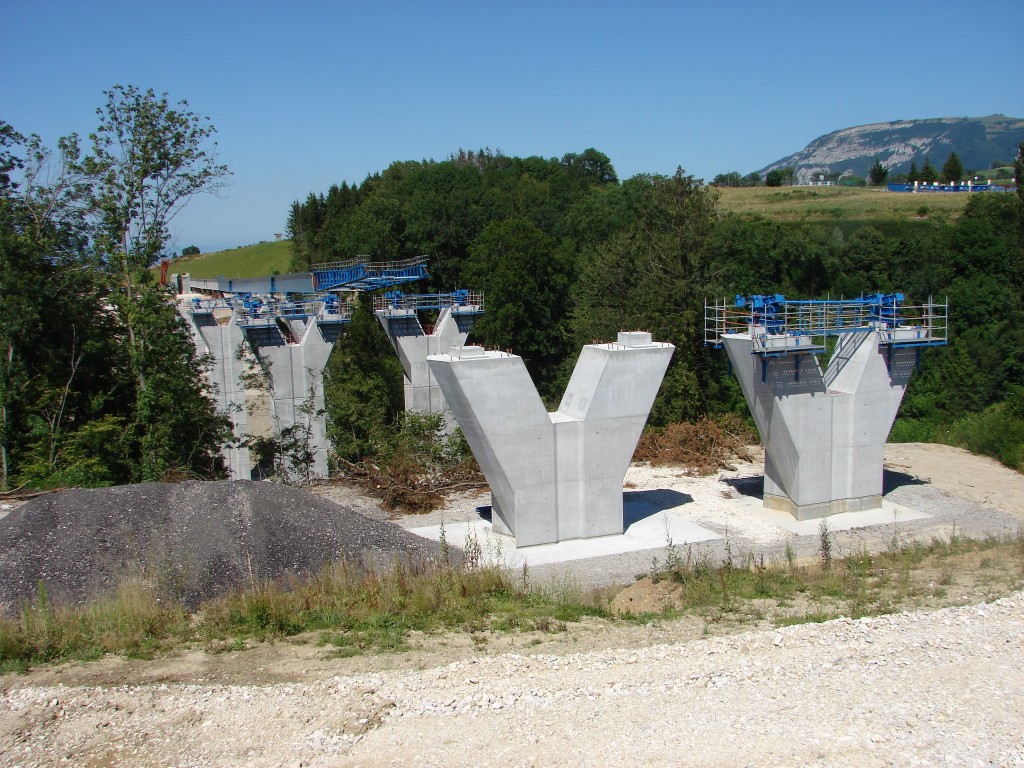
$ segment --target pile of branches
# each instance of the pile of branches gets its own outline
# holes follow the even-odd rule
[[[447,494],[470,490],[478,490],[486,487],[486,482],[476,462],[470,457],[459,462],[446,465],[429,465],[419,457],[401,454],[386,459],[365,459],[357,463],[342,461],[345,478],[357,485],[369,496],[379,499],[385,511],[406,514],[423,514],[443,506]]]
[[[673,424],[661,430],[650,430],[641,437],[633,456],[633,461],[646,461],[654,465],[671,465],[684,467],[689,475],[700,476],[710,475],[721,469],[736,469],[729,463],[736,460],[749,461],[753,459],[749,447],[758,443],[757,433],[739,417],[733,414],[727,414],[714,419],[705,416],[693,423],[688,422]]]

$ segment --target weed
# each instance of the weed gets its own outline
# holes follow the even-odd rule
[[[828,525],[827,518],[822,518],[819,528],[819,552],[823,568],[827,571],[832,568],[832,543],[830,531]]]

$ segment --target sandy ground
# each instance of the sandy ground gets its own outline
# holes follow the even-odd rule
[[[1024,765],[1024,594],[990,606],[976,605],[869,620],[791,627],[709,625],[696,617],[644,625],[592,620],[556,633],[490,634],[484,643],[465,634],[414,637],[408,653],[333,659],[309,636],[224,654],[199,649],[151,662],[116,658],[50,667],[0,678],[0,766],[299,765],[724,765]],[[1024,525],[1024,477],[992,461],[946,446],[900,444],[887,446],[887,501],[926,510],[927,518],[906,525],[908,535],[928,536],[954,529],[973,535],[1010,532]],[[682,503],[684,513],[713,531],[730,530],[738,547],[818,546],[816,542],[743,514],[760,467],[756,462],[705,478],[689,478],[677,468],[632,467],[626,490]],[[570,576],[586,583],[628,583],[651,557],[642,552],[634,559],[596,558],[577,562]],[[405,527],[473,515],[484,496],[455,498],[443,513],[400,522]],[[893,532],[856,529],[837,535],[838,545],[885,547]],[[334,488],[323,494],[350,502],[353,491]],[[365,498],[363,512],[384,516]]]
[[[993,459],[973,455],[962,449],[937,444],[903,443],[887,445],[885,451],[885,465],[888,469],[909,474],[955,496],[971,500],[1002,511],[1024,521],[1024,475],[1013,471]]]

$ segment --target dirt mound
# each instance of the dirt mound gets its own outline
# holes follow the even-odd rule
[[[370,519],[356,511],[284,485],[244,481],[155,483],[90,490],[78,489],[36,498],[14,509],[0,521],[0,608],[11,610],[38,594],[38,582],[44,581],[50,600],[76,604],[114,588],[123,576],[137,570],[156,580],[158,587],[192,607],[234,586],[285,575],[315,572],[324,563],[342,556],[361,561],[389,562],[395,557],[438,556],[437,545],[386,523]]]

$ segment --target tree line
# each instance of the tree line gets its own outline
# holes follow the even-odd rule
[[[914,376],[893,435],[901,439],[962,442],[1019,466],[1024,439],[1024,356],[1024,259],[1022,203],[1018,195],[978,194],[955,223],[927,221],[888,226],[781,223],[718,211],[716,188],[679,170],[673,175],[638,175],[620,182],[608,157],[593,148],[559,158],[511,157],[487,150],[454,154],[445,161],[400,162],[356,185],[345,184],[291,205],[288,223],[297,268],[361,254],[384,260],[429,254],[432,280],[415,291],[447,291],[462,287],[485,291],[487,310],[474,331],[475,342],[521,354],[546,402],[557,404],[582,344],[613,339],[618,330],[643,328],[678,347],[651,416],[653,426],[746,409],[722,354],[703,346],[703,306],[706,298],[776,292],[795,297],[853,296],[876,291],[902,291],[910,304],[949,296],[951,345],[922,353],[922,373]],[[370,322],[365,323],[359,349],[342,343],[329,368],[328,410],[333,431],[344,438],[341,454],[350,459],[373,449],[375,424],[394,424],[401,401],[393,374],[381,374],[391,353]],[[980,440],[997,423],[1000,438]],[[358,360],[369,349],[380,359]],[[373,401],[373,409],[361,410],[358,403]],[[354,365],[362,374],[346,377]]]
[[[1024,215],[1017,195],[977,195],[956,223],[923,221],[885,227],[783,223],[718,211],[717,190],[679,169],[672,175],[641,174],[621,181],[607,156],[593,148],[557,158],[511,157],[495,150],[461,151],[442,161],[400,161],[356,184],[345,183],[292,204],[287,216],[296,269],[364,254],[384,261],[428,254],[432,277],[414,290],[439,293],[465,287],[486,292],[486,310],[474,332],[475,342],[521,354],[546,402],[557,404],[582,344],[613,339],[618,330],[645,329],[678,347],[651,415],[652,426],[747,410],[722,353],[703,346],[704,299],[774,291],[797,297],[850,296],[864,292],[902,290],[911,301],[950,296],[952,344],[924,352],[922,372],[913,378],[893,434],[900,439],[959,441],[1019,467],[1024,439]],[[168,252],[168,222],[195,195],[218,188],[229,171],[217,161],[213,126],[180,101],[129,86],[114,86],[97,112],[98,128],[84,141],[73,135],[60,140],[54,151],[0,121],[0,486],[97,485],[224,473],[217,449],[230,438],[228,421],[214,407],[199,358],[169,295],[154,283],[148,267]],[[401,423],[401,370],[364,297],[329,362],[325,377],[328,426],[339,459],[352,461],[385,449]]]

